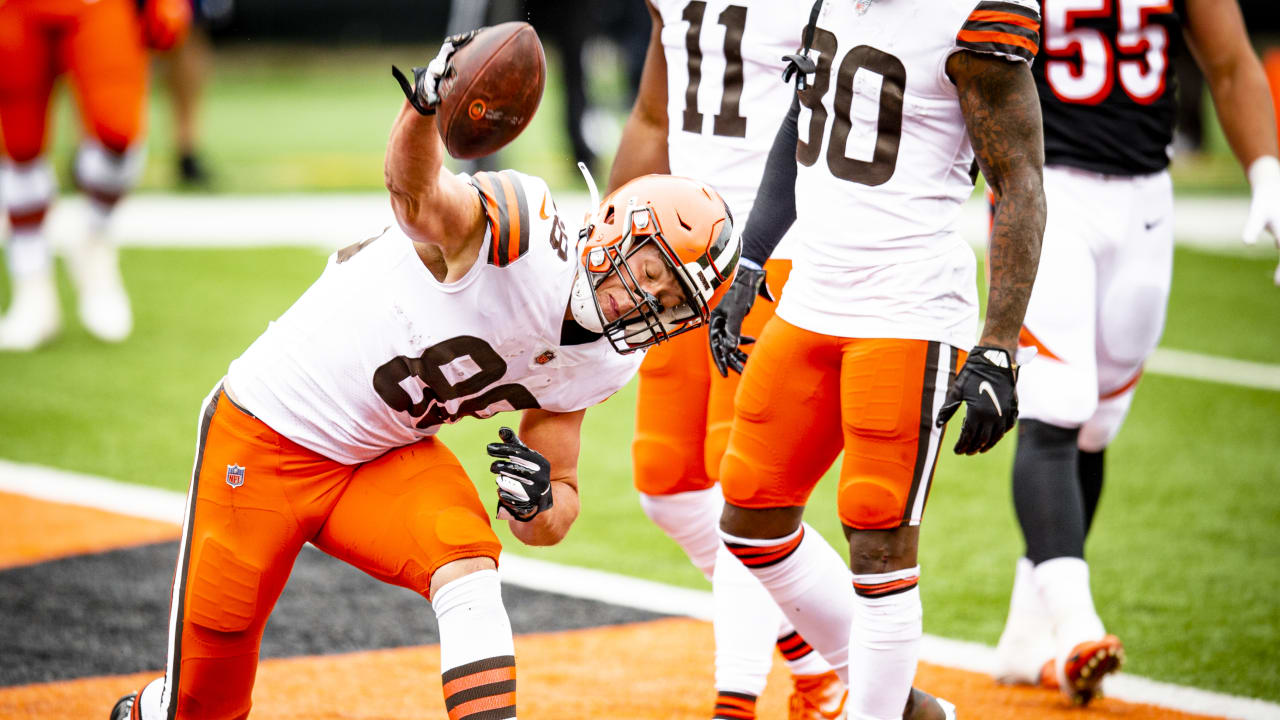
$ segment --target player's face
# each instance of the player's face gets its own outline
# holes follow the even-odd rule
[[[687,300],[683,289],[669,265],[665,262],[659,248],[650,243],[644,243],[627,257],[627,264],[639,289],[655,297],[664,309],[676,307],[685,304]],[[636,299],[623,284],[622,272],[616,272],[608,275],[604,281],[594,290],[606,322],[613,322],[636,307]]]

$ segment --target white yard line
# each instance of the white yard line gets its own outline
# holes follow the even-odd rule
[[[1280,364],[1259,363],[1171,349],[1159,348],[1147,361],[1144,371],[1164,375],[1280,392]]]
[[[305,245],[331,249],[362,240],[394,222],[386,193],[250,195],[199,195],[144,193],[129,196],[120,204],[112,223],[112,232],[124,245],[151,247],[228,247],[274,245]],[[1274,258],[1276,249],[1268,242],[1261,242],[1258,249],[1249,250],[1241,243],[1239,234],[1247,215],[1248,199],[1231,197],[1181,197],[1176,201],[1174,224],[1179,244],[1232,252],[1250,252]],[[63,244],[79,235],[86,224],[85,203],[80,196],[61,197],[51,208],[47,229],[56,242]],[[977,248],[985,245],[988,223],[985,201],[976,197],[964,205],[957,224],[962,235]],[[565,217],[580,217],[590,201],[584,192],[557,192],[557,204]],[[0,218],[0,237],[5,234],[5,220]]]
[[[710,592],[687,589],[597,570],[568,566],[504,553],[501,559],[501,573],[505,583],[660,613],[711,620],[712,600]],[[91,507],[132,516],[181,523],[185,502],[181,493],[139,486],[73,472],[0,460],[0,490],[46,500]],[[1280,704],[1164,683],[1122,673],[1107,680],[1106,691],[1110,697],[1184,711],[1244,720],[1280,720]],[[994,648],[985,645],[926,635],[921,656],[925,662],[987,674],[994,663]]]

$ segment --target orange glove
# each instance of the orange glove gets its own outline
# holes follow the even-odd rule
[[[148,47],[162,51],[171,49],[182,42],[191,24],[192,12],[190,0],[146,0],[141,10],[140,20],[142,25],[144,42]]]

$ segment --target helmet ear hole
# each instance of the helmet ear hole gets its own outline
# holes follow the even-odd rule
[[[615,214],[615,207],[612,203],[607,207],[605,215],[602,221],[605,224],[609,224],[614,220]]]

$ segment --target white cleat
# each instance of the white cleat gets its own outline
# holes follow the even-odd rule
[[[53,339],[61,330],[61,320],[58,297],[52,269],[26,277],[14,279],[12,302],[0,322],[0,351],[11,351],[20,352],[33,350]]]
[[[103,237],[92,237],[78,247],[68,250],[66,257],[68,270],[78,293],[78,312],[82,323],[92,336],[106,342],[121,342],[130,335],[133,323],[130,302],[125,290],[119,268],[117,251],[113,242]]]
[[[1054,658],[1053,638],[1050,630],[1025,622],[1008,622],[998,641],[995,662],[992,674],[997,683],[1015,685],[1041,685],[1043,666]]]

